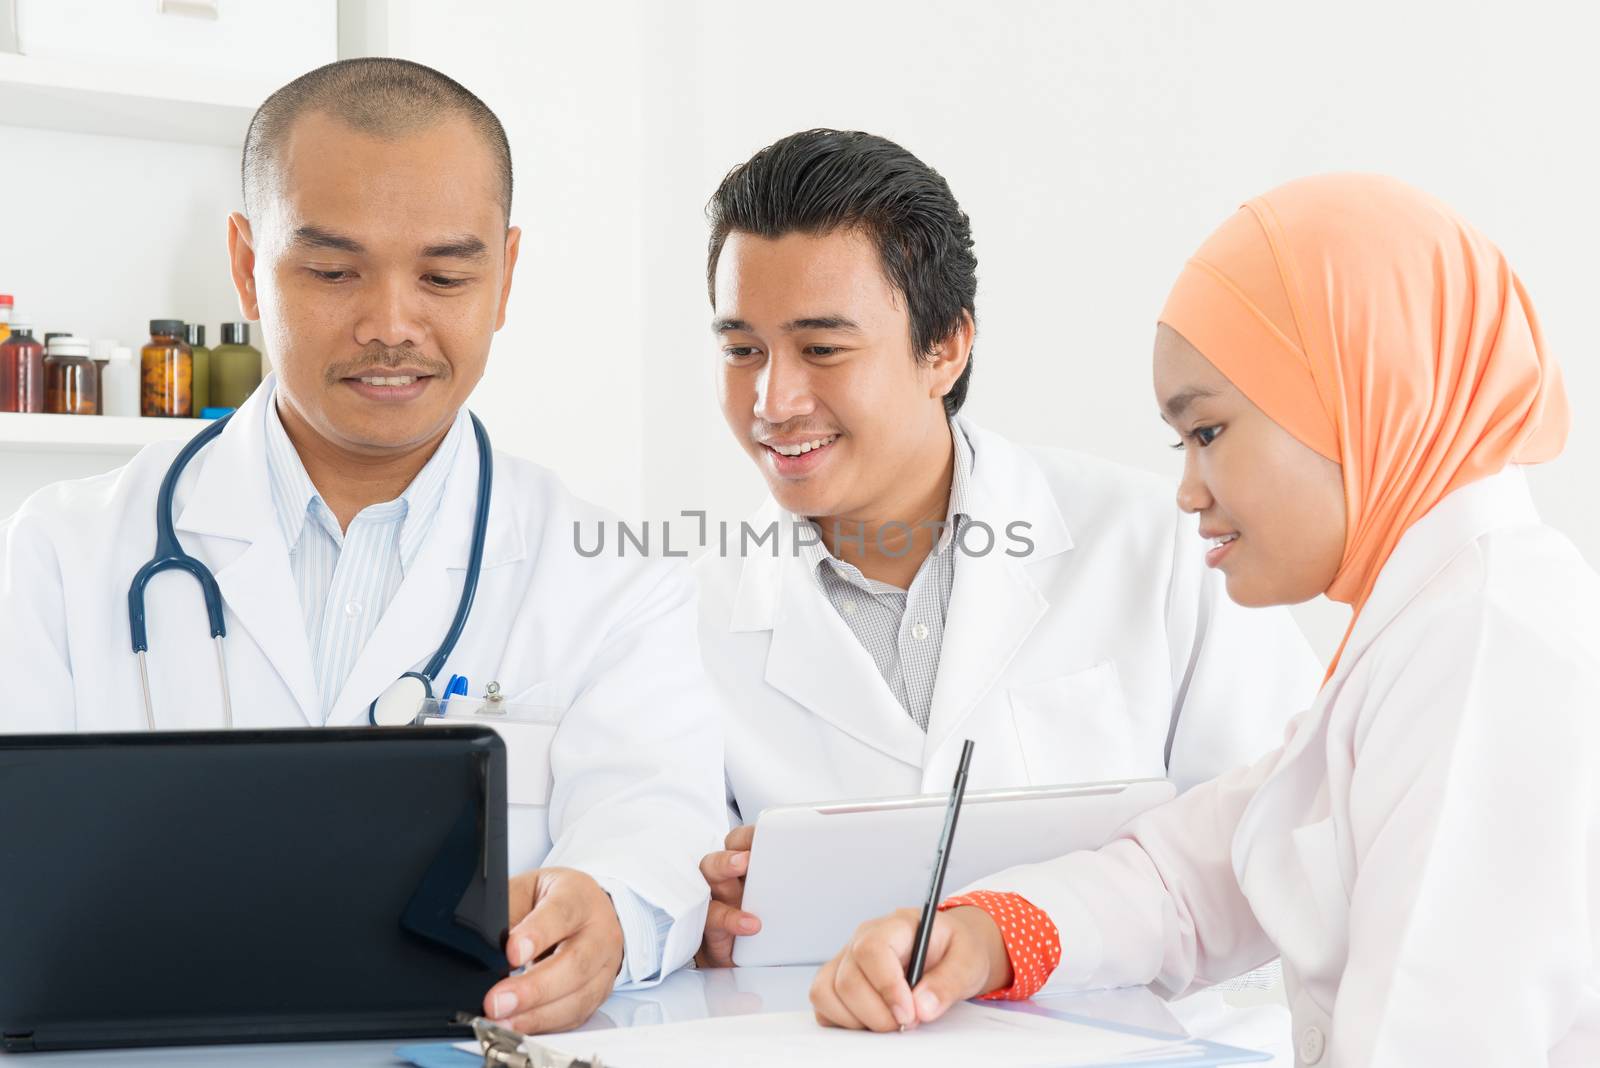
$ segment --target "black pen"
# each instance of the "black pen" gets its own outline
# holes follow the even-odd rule
[[[908,985],[914,989],[923,976],[932,929],[942,891],[951,846],[966,787],[974,744],[969,738],[964,743],[947,807],[944,825],[939,841],[927,898],[921,915],[915,944],[907,973]]]

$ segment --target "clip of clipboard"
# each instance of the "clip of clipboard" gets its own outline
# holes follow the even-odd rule
[[[462,1013],[457,1015],[456,1022],[470,1025],[483,1053],[483,1068],[605,1068],[597,1056],[587,1060],[541,1047],[526,1036],[484,1018]]]

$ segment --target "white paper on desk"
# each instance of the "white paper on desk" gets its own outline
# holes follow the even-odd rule
[[[535,1041],[543,1048],[586,1059],[598,1056],[607,1068],[744,1068],[757,1063],[769,1068],[942,1068],[1002,1063],[1019,1068],[1064,1068],[1159,1059],[1193,1048],[1189,1041],[1126,1034],[1068,1020],[964,1002],[952,1007],[939,1021],[905,1032],[881,1034],[820,1027],[810,1012],[752,1014],[651,1026],[539,1036]]]

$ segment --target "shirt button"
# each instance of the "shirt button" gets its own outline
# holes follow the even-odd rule
[[[351,601],[344,606],[344,610],[347,617],[354,618],[360,615],[363,609],[361,604]]]
[[[852,601],[845,601],[842,605],[843,612],[847,615],[851,615],[855,614],[857,607],[856,602]]]
[[[1326,1046],[1323,1032],[1317,1026],[1308,1026],[1302,1034],[1299,1049],[1300,1060],[1307,1065],[1317,1064],[1323,1057]]]
[[[918,641],[924,640],[928,637],[929,631],[925,624],[918,622],[911,629],[911,634],[914,639]]]

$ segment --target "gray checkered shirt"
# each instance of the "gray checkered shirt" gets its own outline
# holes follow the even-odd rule
[[[970,517],[968,499],[974,451],[960,428],[953,420],[950,424],[954,447],[954,469],[945,526],[933,551],[921,564],[908,591],[865,577],[856,566],[836,559],[822,543],[803,542],[799,552],[834,608],[873,659],[892,693],[918,726],[927,731],[946,619],[953,586],[959,524]]]

